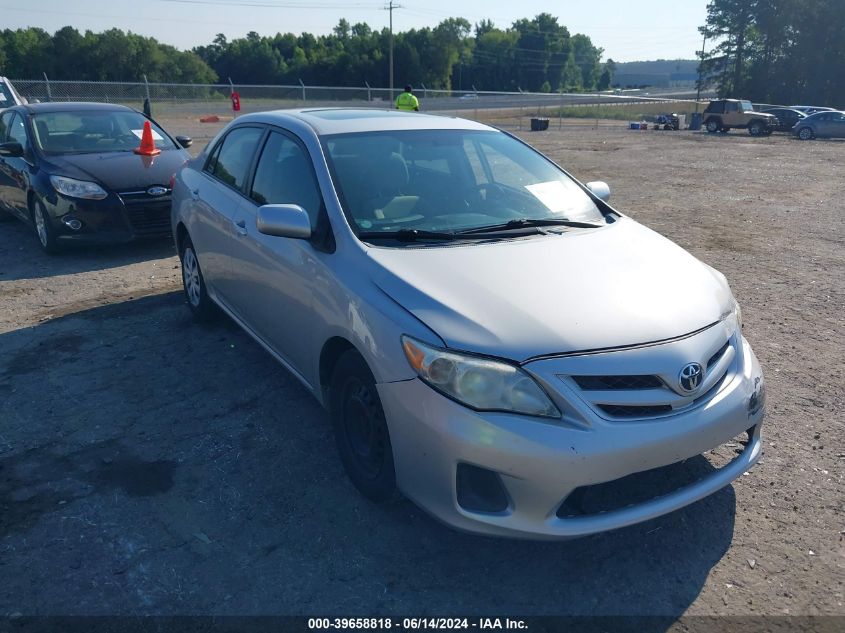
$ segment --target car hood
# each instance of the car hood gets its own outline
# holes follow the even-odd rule
[[[730,289],[723,275],[703,263],[667,239],[626,217],[609,226],[526,239],[426,248],[369,248],[369,255],[376,264],[373,280],[384,292],[438,334],[448,347],[520,361],[543,355],[635,345],[684,335],[719,321],[733,306]]]
[[[171,177],[190,156],[182,150],[165,150],[156,156],[146,156],[138,155],[133,152],[111,152],[49,156],[49,173],[84,180],[95,181],[113,191],[122,192],[142,190],[151,185],[167,185]]]

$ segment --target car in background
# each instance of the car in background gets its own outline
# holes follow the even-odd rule
[[[17,105],[23,105],[27,103],[27,100],[18,93],[12,84],[7,78],[0,76],[0,110]]]
[[[56,252],[63,244],[73,242],[101,243],[129,241],[136,238],[170,234],[170,178],[190,156],[185,150],[192,143],[189,137],[173,137],[142,114],[126,106],[91,103],[42,103],[16,106],[0,112],[0,215],[5,211],[32,226],[42,249],[50,253]],[[146,122],[150,122],[152,155],[137,154]]]
[[[771,114],[755,111],[750,101],[734,99],[719,99],[709,103],[703,114],[704,126],[708,133],[727,132],[733,128],[747,129],[750,135],[754,136],[769,135],[778,125],[776,117]]]
[[[393,498],[398,490],[447,524],[478,533],[525,538],[566,539],[630,525],[676,510],[722,488],[747,471],[760,457],[765,395],[763,374],[741,330],[741,313],[724,276],[673,243],[611,207],[605,182],[581,183],[516,136],[473,121],[397,111],[319,108],[251,114],[237,118],[175,176],[172,221],[188,308],[201,320],[221,309],[280,362],[329,410],[339,454],[349,478],[362,494],[378,502]],[[728,442],[737,449],[730,462],[687,473],[687,460]],[[636,496],[626,482],[633,473],[667,483]],[[308,485],[304,480],[284,482],[291,489]],[[601,501],[608,485],[619,494]],[[279,410],[279,424],[296,423]]]
[[[845,138],[845,111],[823,111],[817,112],[801,120],[793,127],[792,131],[800,140],[810,140],[816,138]]]
[[[774,129],[777,131],[790,132],[797,122],[803,119],[808,115],[803,112],[795,109],[782,107],[765,109],[762,112],[774,115],[778,119],[778,124]]]
[[[477,100],[478,98],[478,94],[474,93],[466,93],[459,97],[459,100]]]
[[[791,109],[797,110],[802,112],[806,115],[815,114],[813,113],[824,111],[834,111],[834,108],[818,106],[812,106],[796,105],[794,106],[790,106]]]

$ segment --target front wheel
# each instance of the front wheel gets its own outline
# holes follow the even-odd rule
[[[56,239],[56,234],[48,214],[42,202],[38,200],[33,201],[32,216],[33,225],[41,248],[45,253],[54,254],[60,250]]]
[[[333,372],[330,389],[330,411],[337,447],[346,472],[355,487],[365,496],[374,501],[381,502],[389,500],[397,495],[392,447],[384,413],[376,387],[375,380],[367,364],[357,351],[351,350],[341,356]]]
[[[182,245],[180,254],[184,293],[189,307],[195,318],[204,321],[209,320],[216,315],[216,307],[207,294],[205,281],[201,270],[196,252],[190,238],[186,237]]]
[[[763,134],[764,130],[764,126],[762,122],[758,121],[752,121],[749,125],[748,129],[750,136],[759,136]]]
[[[802,127],[798,132],[798,138],[802,140],[810,140],[814,138],[814,134],[811,128],[807,127]]]

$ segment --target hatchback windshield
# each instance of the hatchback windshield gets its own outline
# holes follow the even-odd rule
[[[68,153],[89,153],[119,151],[131,151],[139,146],[146,118],[138,113],[130,111],[67,111],[39,113],[33,116],[36,140],[39,147],[47,154]],[[156,147],[160,149],[172,149],[176,147],[158,126],[151,124]]]
[[[451,232],[500,225],[512,220],[569,220],[587,222],[603,222],[603,216],[590,197],[573,180],[538,153],[506,134],[490,131],[442,130],[412,130],[339,135],[325,138],[324,146],[339,198],[354,229],[367,232],[392,232],[404,229]]]

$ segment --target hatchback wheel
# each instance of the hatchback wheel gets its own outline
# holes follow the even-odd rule
[[[55,232],[43,203],[36,199],[33,204],[32,215],[32,219],[36,234],[39,244],[43,251],[49,254],[53,254],[57,253],[59,249],[56,238]]]
[[[190,309],[196,318],[200,320],[207,320],[216,315],[216,308],[208,296],[204,279],[194,247],[190,239],[186,237],[182,246],[180,254],[184,292]]]
[[[798,132],[799,139],[804,140],[810,140],[814,138],[814,135],[812,129],[808,127],[802,127]]]
[[[364,359],[355,351],[350,350],[342,355],[334,369],[329,392],[331,417],[338,449],[343,465],[351,481],[363,495],[374,501],[385,501],[397,496],[392,448],[385,416],[376,387],[375,380]]]

